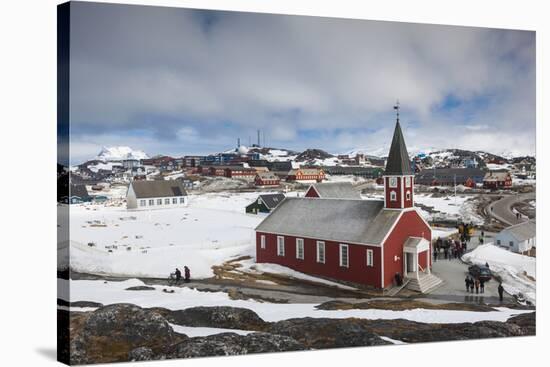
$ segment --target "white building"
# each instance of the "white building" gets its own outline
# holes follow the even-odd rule
[[[508,227],[503,230],[495,236],[496,245],[503,247],[517,253],[524,253],[530,250],[531,248],[536,247],[536,224],[535,220],[529,220],[524,222]]]
[[[132,181],[129,186],[126,197],[128,209],[155,209],[179,207],[186,206],[188,202],[187,192],[181,182],[173,180],[165,181]]]

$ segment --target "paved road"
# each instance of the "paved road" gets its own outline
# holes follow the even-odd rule
[[[535,193],[527,193],[525,194],[516,194],[508,195],[499,200],[498,200],[491,204],[487,208],[487,213],[492,216],[499,221],[505,223],[503,224],[512,225],[525,221],[525,219],[517,219],[516,214],[512,212],[512,207],[515,203],[520,202],[527,200],[535,200]]]

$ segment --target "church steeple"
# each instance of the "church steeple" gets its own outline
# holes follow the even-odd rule
[[[396,111],[396,123],[384,174],[385,204],[385,208],[401,209],[413,206],[413,187],[414,173],[412,169],[399,120],[399,102],[393,107]]]
[[[411,175],[413,174],[407,150],[399,121],[399,102],[394,107],[397,111],[397,115],[395,128],[385,170],[385,175]]]

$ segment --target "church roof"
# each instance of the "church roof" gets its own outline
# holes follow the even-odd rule
[[[384,238],[398,219],[402,211],[384,209],[384,201],[347,199],[315,199],[287,197],[277,208],[256,227],[256,231],[270,233],[289,235],[299,237],[314,238],[345,243],[380,245]]]
[[[412,175],[414,174],[411,168],[411,164],[409,158],[406,146],[400,125],[399,120],[397,120],[391,145],[389,154],[386,165],[385,175]]]

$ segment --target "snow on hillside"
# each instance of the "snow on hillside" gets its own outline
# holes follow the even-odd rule
[[[127,146],[114,146],[112,147],[103,147],[96,159],[106,162],[111,161],[117,161],[127,159],[144,159],[149,158],[147,154],[140,150],[134,150]]]
[[[536,300],[536,258],[514,253],[510,251],[494,245],[492,243],[479,246],[471,252],[463,255],[462,259],[469,262],[480,265],[489,264],[491,270],[501,277],[505,291],[510,294],[516,294],[521,291],[527,300],[530,300],[534,305]]]
[[[156,291],[124,291],[129,287],[144,285],[142,281],[135,279],[117,282],[86,280],[69,281],[62,279],[58,279],[59,289],[70,289],[70,301],[89,301],[101,303],[105,305],[117,303],[131,303],[143,307],[161,307],[174,310],[180,310],[197,306],[226,306],[246,308],[255,311],[264,321],[273,322],[294,318],[308,317],[317,318],[348,318],[352,317],[367,319],[405,319],[413,321],[429,323],[451,323],[474,322],[485,320],[504,321],[513,316],[533,311],[531,310],[514,310],[506,308],[496,308],[498,311],[481,312],[438,310],[417,309],[398,311],[373,309],[363,310],[318,310],[315,303],[298,303],[284,304],[264,302],[259,302],[252,300],[232,300],[226,292],[202,292],[195,289],[187,288],[159,286],[153,285]],[[164,293],[161,289],[173,290],[175,293]],[[60,295],[60,298],[68,300],[68,295]]]
[[[103,163],[91,164],[86,167],[96,174],[99,170],[103,170],[112,171],[114,166],[121,166],[123,165],[119,163],[106,161],[106,163]]]

